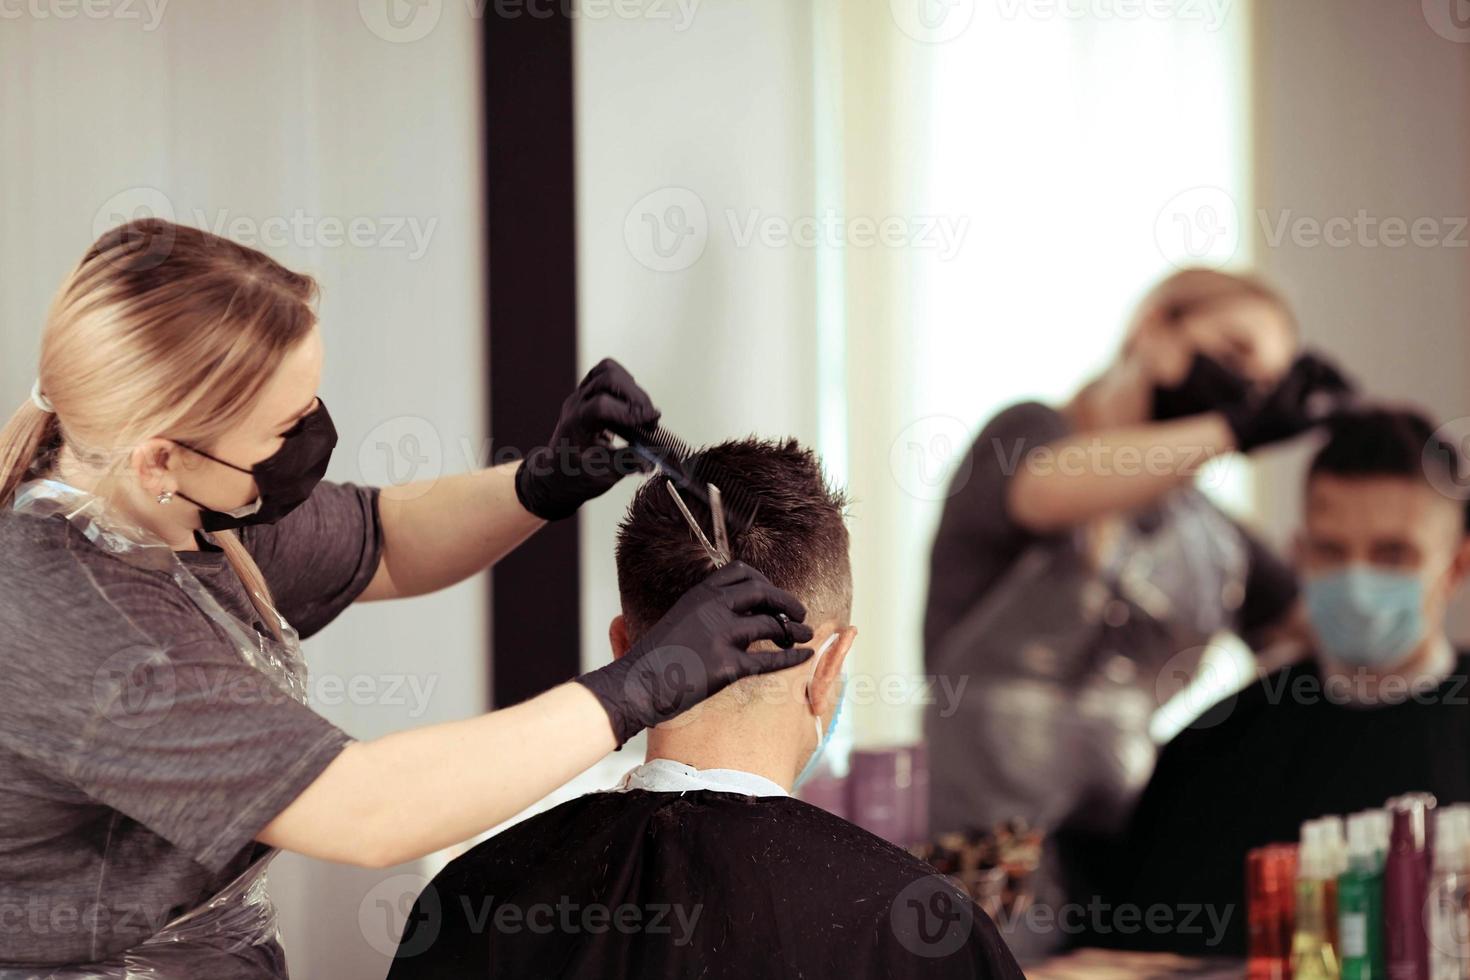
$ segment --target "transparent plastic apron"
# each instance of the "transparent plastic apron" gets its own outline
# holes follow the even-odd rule
[[[926,715],[935,828],[954,829],[1019,817],[1049,828],[1075,817],[1080,802],[1099,825],[1120,820],[1152,767],[1155,749],[1147,727],[1160,702],[1179,685],[1161,682],[1192,674],[1207,640],[1230,627],[1243,597],[1249,555],[1237,528],[1196,490],[1182,490],[1160,501],[1152,528],[1124,527],[1103,568],[1094,568],[1070,543],[1042,542],[1025,549],[969,613],[945,634],[929,668],[955,685],[962,676],[969,681],[945,718],[932,707]]]
[[[264,948],[280,942],[276,911],[266,891],[266,869],[280,850],[263,851],[239,876],[195,908],[175,917],[147,940],[102,962],[58,968],[42,973],[0,968],[0,980],[185,980],[223,976],[273,976],[277,967],[267,962],[280,956]],[[20,483],[15,494],[13,511],[37,517],[64,516],[99,549],[141,569],[165,573],[228,636],[244,660],[299,702],[306,702],[307,672],[297,633],[269,603],[262,603],[279,626],[283,639],[264,636],[224,609],[161,538],[107,507],[103,498],[51,478]],[[252,970],[250,963],[258,959],[262,965]]]
[[[924,716],[930,771],[931,826],[938,832],[1020,818],[1051,831],[1067,825],[1114,833],[1126,818],[1154,764],[1157,751],[1148,728],[1157,706],[1177,685],[1160,683],[1161,677],[1193,674],[1205,641],[1230,626],[1243,596],[1248,556],[1236,527],[1196,491],[1183,489],[1160,501],[1152,528],[1126,525],[1103,567],[1094,569],[1071,543],[1042,542],[1027,548],[941,641],[930,668],[955,685],[962,676],[968,683],[945,715],[938,700]],[[1024,915],[998,923],[1011,952],[1025,964],[1054,953],[1069,940],[1064,930],[1034,927]],[[1055,911],[1074,899],[1067,884],[1070,874],[1056,848],[1049,846],[1026,888],[1031,902]]]

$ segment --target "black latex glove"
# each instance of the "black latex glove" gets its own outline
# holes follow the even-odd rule
[[[1355,387],[1330,361],[1312,353],[1304,353],[1297,358],[1281,381],[1263,399],[1233,403],[1220,408],[1235,436],[1237,449],[1247,453],[1260,446],[1292,438],[1327,420]]]
[[[1251,389],[1249,381],[1205,353],[1196,351],[1184,377],[1175,385],[1155,385],[1152,392],[1151,418],[1155,421],[1168,421],[1219,410],[1222,406],[1245,402],[1249,397]]]
[[[807,660],[815,651],[805,647],[767,652],[747,652],[746,648],[760,640],[808,642],[815,633],[803,623],[807,611],[792,595],[772,585],[762,574],[737,560],[714,573],[683,595],[668,613],[615,662],[576,679],[597,697],[609,714],[618,747],[639,731],[674,717],[745,676],[790,668]],[[784,625],[777,615],[783,613],[790,619]]]
[[[625,368],[613,359],[605,359],[595,366],[563,403],[559,419],[548,443],[529,452],[516,472],[515,489],[521,503],[530,513],[550,521],[571,516],[584,502],[603,494],[627,474],[645,472],[652,467],[629,448],[612,449],[608,434],[612,430],[653,427],[661,415]]]

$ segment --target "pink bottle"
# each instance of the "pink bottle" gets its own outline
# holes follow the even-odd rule
[[[1424,911],[1428,893],[1428,863],[1431,853],[1428,849],[1428,823],[1435,800],[1431,794],[1412,793],[1390,799],[1387,804],[1392,820],[1389,850],[1385,860],[1383,894],[1385,964],[1389,980],[1428,980],[1428,939],[1425,928]]]

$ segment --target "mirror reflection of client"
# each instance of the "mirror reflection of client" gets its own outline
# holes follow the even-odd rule
[[[424,890],[410,914],[389,980],[453,976],[616,977],[1022,977],[1019,969],[986,914],[930,867],[904,851],[789,794],[832,733],[844,690],[843,664],[857,632],[849,623],[852,589],[842,495],[828,488],[816,457],[796,443],[747,440],[706,449],[708,459],[739,477],[761,500],[753,526],[730,541],[732,554],[802,600],[818,654],[799,666],[737,682],[689,712],[650,730],[647,761],[629,772],[615,790],[588,794],[517,824],[450,863]],[[613,652],[618,657],[688,589],[709,575],[710,562],[658,478],[641,487],[618,534],[617,565],[623,612],[610,625]],[[707,528],[708,511],[689,504]]]
[[[1470,654],[1453,650],[1443,627],[1448,601],[1470,567],[1469,513],[1458,491],[1470,474],[1455,447],[1435,437],[1433,425],[1418,412],[1371,408],[1339,419],[1309,468],[1298,556],[1306,606],[1316,637],[1314,658],[1272,674],[1210,708],[1163,750],[1114,868],[1117,902],[1170,908],[1175,924],[1193,907],[1200,929],[1119,932],[1089,938],[1098,943],[1235,954],[1246,951],[1245,866],[1247,850],[1267,843],[1295,841],[1304,820],[1379,807],[1391,796],[1413,791],[1431,791],[1442,804],[1470,800]]]

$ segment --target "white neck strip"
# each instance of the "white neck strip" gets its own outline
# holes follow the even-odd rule
[[[620,792],[631,790],[643,790],[655,792],[685,792],[695,790],[708,790],[760,797],[789,796],[788,791],[773,781],[761,775],[733,769],[698,769],[670,759],[656,758],[634,768],[625,774],[614,790]]]

